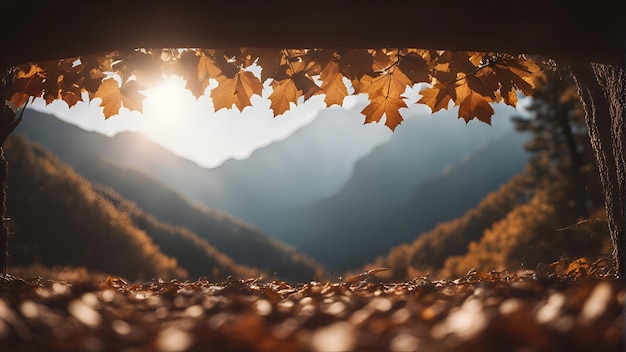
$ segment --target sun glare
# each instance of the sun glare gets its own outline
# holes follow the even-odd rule
[[[185,120],[189,118],[191,107],[195,102],[195,100],[189,91],[184,88],[185,84],[184,80],[178,76],[167,76],[162,83],[155,87],[144,91],[146,97],[143,106],[143,115],[146,116],[146,123],[150,125],[154,133],[170,134],[183,127]]]

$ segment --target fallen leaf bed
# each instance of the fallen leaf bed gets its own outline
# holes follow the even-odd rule
[[[132,284],[121,279],[61,281],[0,275],[0,351],[497,351],[622,351],[624,347],[624,283],[604,271],[580,264],[579,260],[562,261],[538,270],[511,274],[504,272],[485,273],[473,271],[456,280],[434,280],[419,278],[405,282],[385,283],[377,281],[375,272],[361,274],[338,282],[312,282],[292,285],[282,281],[240,280],[230,279],[220,283],[202,279],[185,282],[156,280],[150,283]]]

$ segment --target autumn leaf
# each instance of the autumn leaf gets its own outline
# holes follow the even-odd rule
[[[262,93],[262,84],[259,79],[251,71],[241,71],[232,78],[222,75],[217,78],[218,86],[211,90],[210,94],[214,104],[215,112],[224,108],[229,109],[234,105],[241,111],[246,107],[252,105],[250,101],[251,96],[256,94],[260,96]]]
[[[132,80],[127,82],[120,88],[120,92],[122,105],[124,107],[131,111],[143,112],[143,101],[145,97],[140,91],[141,90],[146,89],[136,81]]]
[[[386,125],[392,130],[403,121],[398,109],[406,107],[403,95],[407,87],[419,82],[431,84],[420,91],[421,97],[417,103],[426,104],[434,112],[447,108],[452,100],[459,108],[459,116],[468,121],[474,118],[489,123],[493,112],[492,103],[502,101],[510,105],[517,105],[517,91],[529,95],[543,77],[540,67],[525,57],[493,53],[393,48],[336,50],[332,49],[231,48],[227,49],[138,49],[121,52],[117,51],[25,65],[20,68],[7,91],[12,105],[24,105],[31,96],[44,98],[48,103],[61,98],[71,107],[81,100],[84,92],[88,92],[89,100],[100,97],[106,119],[116,114],[121,107],[141,111],[143,97],[138,87],[145,87],[161,79],[164,73],[177,73],[187,81],[187,87],[197,98],[204,94],[211,78],[218,80],[218,86],[210,92],[216,110],[236,106],[240,111],[251,104],[251,95],[262,95],[263,82],[271,78],[270,107],[276,116],[284,113],[302,97],[306,100],[317,94],[324,94],[326,106],[341,105],[348,94],[367,94],[371,103],[361,111],[366,115],[366,122],[380,121],[384,114],[387,118]],[[257,63],[261,69],[261,80],[245,68]],[[122,86],[108,76],[115,72],[121,78]],[[350,80],[354,93],[349,93],[343,78]]]
[[[256,62],[261,68],[261,81],[264,82],[269,78],[273,78],[278,80],[286,78],[287,58],[285,57],[282,49],[270,48],[266,49],[254,48],[246,48],[241,51],[259,60]]]
[[[27,64],[29,65],[22,65],[19,69],[13,82],[8,86],[6,94],[14,108],[16,109],[26,104],[31,97],[40,97],[43,93],[45,78],[43,69],[37,65]]]
[[[224,50],[212,50],[210,54],[207,55],[210,59],[213,65],[220,71],[221,71],[220,75],[222,75],[230,79],[234,78],[241,70],[234,62],[229,61],[223,51]]]
[[[401,97],[406,90],[406,88],[412,84],[411,80],[399,69],[395,67],[392,71],[383,73],[378,76],[374,77],[367,75],[363,77],[357,93],[367,93],[371,100],[380,95],[395,97]]]
[[[70,108],[77,104],[78,102],[83,100],[81,94],[79,90],[63,90],[60,94],[61,98],[68,106]]]
[[[432,87],[426,87],[420,90],[419,93],[422,97],[415,103],[426,104],[431,110],[434,113],[442,109],[447,109],[451,100],[455,100],[456,95],[455,86],[454,84],[447,84],[437,83]]]
[[[456,76],[459,73],[464,73],[465,75],[469,75],[475,72],[478,67],[475,63],[477,61],[473,60],[477,57],[477,53],[473,52],[453,51],[444,51],[437,59],[437,63],[446,63],[449,65],[448,70]]]
[[[459,106],[458,116],[468,122],[477,117],[479,120],[488,124],[491,124],[491,118],[495,112],[489,103],[489,99],[477,92],[471,89],[468,84],[459,84],[456,88],[457,99],[454,103]]]
[[[404,120],[398,110],[407,106],[403,99],[399,97],[387,97],[380,95],[371,100],[370,104],[365,107],[361,112],[361,113],[365,115],[365,123],[379,122],[385,113],[386,118],[385,125],[393,131]]]
[[[411,80],[396,66],[387,71],[382,72],[379,76],[375,77],[367,75],[363,76],[357,89],[354,89],[359,93],[367,93],[371,103],[360,112],[366,116],[366,122],[379,121],[385,112],[387,119],[385,124],[393,131],[401,123],[402,119],[398,109],[406,106],[403,99],[403,94],[408,86],[411,84]]]
[[[300,95],[297,87],[292,79],[288,78],[279,81],[273,80],[270,85],[273,89],[273,91],[269,98],[271,102],[270,108],[271,108],[275,116],[281,115],[285,112],[290,109],[290,103],[297,103],[298,98]]]
[[[322,68],[320,74],[320,80],[323,82],[317,94],[325,94],[325,102],[328,107],[335,105],[342,106],[344,98],[348,95],[347,88],[343,81],[343,76],[340,72],[340,66],[336,59],[329,57]]]
[[[199,65],[200,57],[195,52],[187,51],[181,54],[177,64],[175,67],[175,73],[185,80],[185,88],[191,92],[194,97],[199,98],[204,92],[201,88],[201,84],[204,79],[204,76]]]
[[[390,68],[396,64],[399,59],[397,55],[397,50],[378,49],[373,51],[372,59],[373,58],[372,64],[372,68],[374,72],[386,71]]]
[[[205,52],[201,52],[198,57],[197,78],[200,82],[204,81],[210,78],[215,78],[222,74],[222,70],[218,67],[212,58],[213,57]]]
[[[340,72],[347,78],[352,81],[354,80],[359,81],[364,75],[373,75],[374,73],[372,68],[373,62],[373,56],[366,50],[351,49],[339,51],[340,58],[338,62]]]
[[[494,71],[503,88],[504,92],[507,92],[515,88],[521,91],[524,95],[529,96],[536,87],[539,81],[545,80],[545,76],[540,67],[531,61],[518,58],[510,58],[494,64]]]
[[[118,61],[124,66],[118,69],[121,78],[121,82],[126,82],[131,79],[131,77],[142,85],[148,87],[152,87],[161,82],[163,71],[161,66],[160,51],[158,53],[154,53],[141,50],[134,50],[127,54],[123,61]]]
[[[110,63],[107,55],[88,55],[80,57],[81,64],[82,88],[88,92],[89,100],[93,99],[102,81],[106,76],[105,72]]]
[[[496,95],[500,88],[500,84],[497,78],[494,74],[489,74],[489,72],[481,70],[474,75],[467,76],[458,82],[461,84],[467,84],[472,90],[485,97],[489,97],[490,99],[494,101],[497,99]]]
[[[308,100],[312,96],[316,94],[320,91],[320,87],[318,87],[315,83],[303,70],[294,74],[291,78],[299,92],[298,96],[302,95],[304,97],[304,101]]]
[[[423,82],[430,82],[430,68],[426,60],[417,52],[409,52],[401,58],[398,64],[403,73],[414,83]]]
[[[45,79],[43,83],[43,98],[47,105],[60,98],[59,92],[61,83],[63,80],[64,72],[56,63],[52,64],[49,61],[46,66],[43,67],[45,74]]]
[[[70,108],[77,104],[78,102],[83,100],[82,95],[83,90],[81,87],[83,79],[82,68],[81,66],[73,66],[69,65],[66,69],[59,84],[59,96],[68,106]]]
[[[118,114],[121,107],[124,107],[130,110],[142,111],[142,103],[144,96],[138,91],[143,88],[137,81],[128,81],[121,89],[118,83],[114,78],[108,78],[103,81],[95,95],[96,97],[102,100],[100,104],[103,108],[103,113],[106,119]]]
[[[119,85],[117,81],[113,78],[108,78],[103,80],[99,88],[95,94],[95,98],[100,98],[101,100],[100,106],[104,107],[103,108],[103,113],[106,119],[119,113],[119,109],[121,108],[121,95]]]

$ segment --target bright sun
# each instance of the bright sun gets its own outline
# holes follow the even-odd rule
[[[178,76],[169,76],[164,78],[163,82],[157,86],[144,91],[146,97],[143,103],[143,115],[147,118],[146,122],[150,125],[151,132],[157,134],[171,134],[185,125],[185,121],[189,118],[191,107],[195,103],[195,99],[188,90],[184,88],[185,84],[184,80]]]

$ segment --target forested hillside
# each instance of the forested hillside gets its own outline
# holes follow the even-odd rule
[[[155,244],[167,255],[176,258],[179,265],[187,271],[189,279],[196,280],[203,277],[216,280],[222,280],[230,276],[237,278],[250,278],[268,274],[254,268],[240,265],[234,262],[233,259],[219,251],[212,245],[187,228],[172,225],[161,221],[141,209],[134,203],[124,198],[113,189],[95,184],[94,190],[121,212],[127,214],[135,226],[147,233]]]
[[[129,216],[121,212],[93,191],[90,183],[77,175],[67,166],[60,163],[46,150],[30,145],[24,138],[10,137],[4,145],[6,157],[11,167],[8,184],[7,201],[7,214],[11,219],[9,224],[13,233],[10,240],[11,250],[10,262],[12,266],[39,264],[47,266],[74,266],[121,276],[130,280],[159,278],[186,278],[189,274],[178,265],[175,259],[164,254],[145,232],[135,226]]]
[[[201,179],[204,169],[157,146],[140,133],[124,133],[112,138],[84,130],[59,120],[53,116],[29,110],[15,133],[44,146],[63,162],[71,166],[77,173],[91,181],[111,188],[159,220],[173,225],[185,227],[213,245],[216,249],[232,258],[235,262],[260,269],[286,280],[306,281],[323,274],[324,269],[322,265],[282,242],[271,237],[250,224],[226,213],[193,201],[179,192],[171,185],[159,180],[158,176],[139,169],[130,160],[149,164],[163,174],[187,179],[186,183],[195,187],[211,185],[206,179]]]
[[[148,175],[133,168],[120,166],[101,159],[83,169],[83,174],[87,177],[114,189],[126,198],[135,203],[138,207],[162,221],[173,225],[185,227],[192,231],[238,263],[258,268],[287,281],[306,281],[322,275],[324,270],[322,265],[293,248],[273,238],[254,227],[230,215],[192,202],[169,187],[155,180]]]
[[[188,229],[165,223],[148,214],[110,188],[91,183],[78,175],[69,167],[59,161],[46,150],[18,136],[9,138],[5,146],[8,161],[11,166],[8,193],[8,213],[11,218],[11,227],[14,234],[11,238],[11,266],[38,265],[60,267],[83,267],[93,271],[121,276],[131,280],[158,278],[196,279],[204,277],[214,280],[223,280],[230,276],[237,278],[246,278],[272,275],[255,268],[239,265],[204,239]]]
[[[531,133],[532,139],[524,146],[532,155],[523,175],[513,178],[497,191],[490,194],[476,207],[457,219],[439,224],[433,230],[419,234],[413,242],[395,247],[386,256],[382,256],[363,268],[388,267],[393,269],[385,274],[387,279],[404,280],[419,276],[444,277],[462,276],[472,269],[483,271],[533,269],[546,263],[550,263],[563,256],[601,257],[611,252],[601,194],[601,190],[579,101],[570,80],[552,72],[547,85],[536,90],[530,110],[534,113],[532,118],[517,117],[515,121],[517,129]]]
[[[388,151],[380,150],[376,158],[363,159],[356,167],[355,174],[341,191],[334,196],[304,208],[295,208],[287,211],[284,233],[292,232],[293,240],[298,247],[324,262],[328,267],[343,270],[357,268],[395,246],[410,242],[415,238],[415,234],[431,229],[440,222],[456,218],[477,205],[483,197],[513,176],[521,172],[528,157],[522,146],[527,137],[512,130],[475,151],[466,154],[464,159],[446,166],[442,160],[437,165],[435,150],[421,150],[422,155],[429,153],[434,155],[421,159],[419,154],[394,158]],[[402,167],[418,169],[405,173],[414,177],[402,177],[389,172],[380,164],[381,159],[385,163],[414,164]],[[397,173],[401,173],[397,168],[389,167]],[[426,162],[420,169],[420,161]]]
[[[402,128],[381,140],[379,125],[361,126],[355,108],[343,111],[336,108],[321,111],[316,119],[286,138],[254,151],[248,159],[230,160],[213,169],[203,169],[159,146],[139,132],[123,132],[111,137],[84,130],[59,118],[29,109],[15,132],[45,146],[83,176],[113,188],[161,220],[189,228],[240,263],[266,268],[267,262],[250,262],[257,259],[273,260],[281,255],[260,258],[252,251],[257,245],[241,248],[241,243],[255,243],[265,246],[265,237],[249,229],[262,229],[263,233],[298,249],[293,256],[298,265],[309,265],[297,258],[297,253],[303,253],[324,264],[327,270],[337,272],[358,267],[398,244],[411,241],[417,233],[431,229],[435,224],[461,215],[514,174],[521,172],[528,157],[522,146],[528,135],[514,131],[510,118],[515,109],[500,103],[494,107],[497,114],[491,126],[476,120],[468,124],[457,118],[454,111],[440,111],[434,117],[425,109],[409,110]],[[270,267],[281,277],[294,266],[277,262]],[[241,228],[253,239],[242,238],[236,231],[229,232],[228,227]],[[307,268],[302,278],[320,277]],[[189,200],[200,201],[205,207],[190,204]],[[209,221],[217,217],[224,226]],[[240,218],[253,227],[240,223]],[[206,231],[219,226],[219,231]]]

